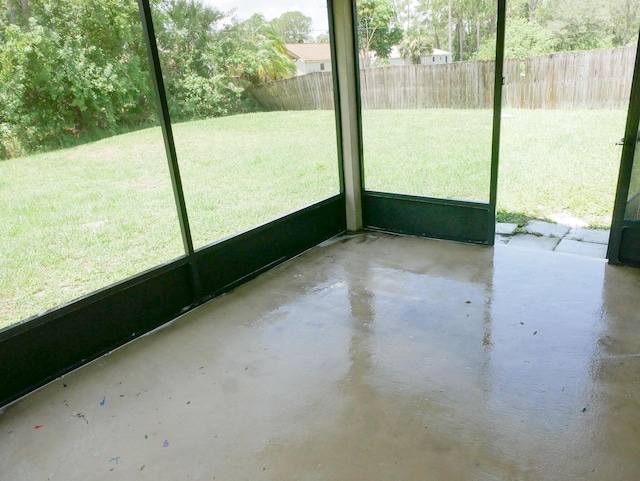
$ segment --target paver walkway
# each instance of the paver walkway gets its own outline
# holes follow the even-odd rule
[[[495,243],[528,248],[560,252],[606,259],[607,247],[609,236],[609,230],[590,229],[574,227],[534,220],[519,229],[517,224],[503,223],[497,223]]]

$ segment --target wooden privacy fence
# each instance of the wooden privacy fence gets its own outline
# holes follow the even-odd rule
[[[301,76],[275,81],[259,86],[250,88],[249,92],[266,110],[309,110],[334,109],[333,90],[333,81],[331,72],[316,72]]]
[[[509,107],[558,109],[581,108],[628,108],[635,58],[636,46],[626,48],[572,52],[522,59],[511,59],[505,62],[504,74],[506,79],[503,101]]]
[[[636,46],[623,48],[561,53],[523,59],[506,59],[504,65],[503,107],[539,109],[600,108],[627,108],[629,99],[636,50]],[[471,61],[437,65],[412,65],[365,69],[361,70],[361,98],[363,109],[397,109],[442,108],[472,109],[492,108],[495,65],[494,61]],[[251,88],[249,92],[266,110],[302,110],[333,109],[333,85],[331,72],[318,72]]]

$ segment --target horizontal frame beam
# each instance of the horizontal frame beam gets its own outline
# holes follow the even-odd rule
[[[345,195],[341,194],[307,208],[223,241],[196,251],[196,258],[204,299],[210,299],[239,285],[282,262],[301,253],[346,230]]]

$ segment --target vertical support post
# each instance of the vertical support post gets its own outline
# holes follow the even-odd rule
[[[504,50],[506,19],[506,0],[498,0],[498,13],[495,64],[493,119],[492,144],[490,188],[490,218],[488,224],[488,232],[487,237],[489,246],[493,246],[495,242],[495,232],[499,162],[501,123],[502,92],[504,79],[503,75],[504,63]]]
[[[140,15],[148,54],[154,93],[158,102],[159,120],[163,135],[171,180],[185,253],[190,259],[195,294],[198,302],[201,298],[201,288],[198,271],[195,261],[194,250],[182,184],[174,141],[168,105],[156,40],[149,0],[138,0]]]
[[[329,4],[329,8],[332,19],[335,51],[336,57],[334,63],[336,70],[338,91],[336,96],[339,100],[339,105],[342,153],[342,168],[346,208],[347,231],[359,231],[363,226],[362,203],[363,184],[362,165],[362,133],[360,113],[359,80],[355,7],[355,0],[333,0]]]

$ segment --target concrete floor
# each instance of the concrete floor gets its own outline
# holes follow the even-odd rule
[[[0,480],[11,480],[502,480],[639,480],[640,469],[640,270],[607,266],[602,260],[506,246],[487,248],[380,234],[365,234],[329,242],[190,313],[168,327],[143,338],[51,384],[7,408],[0,418]]]

